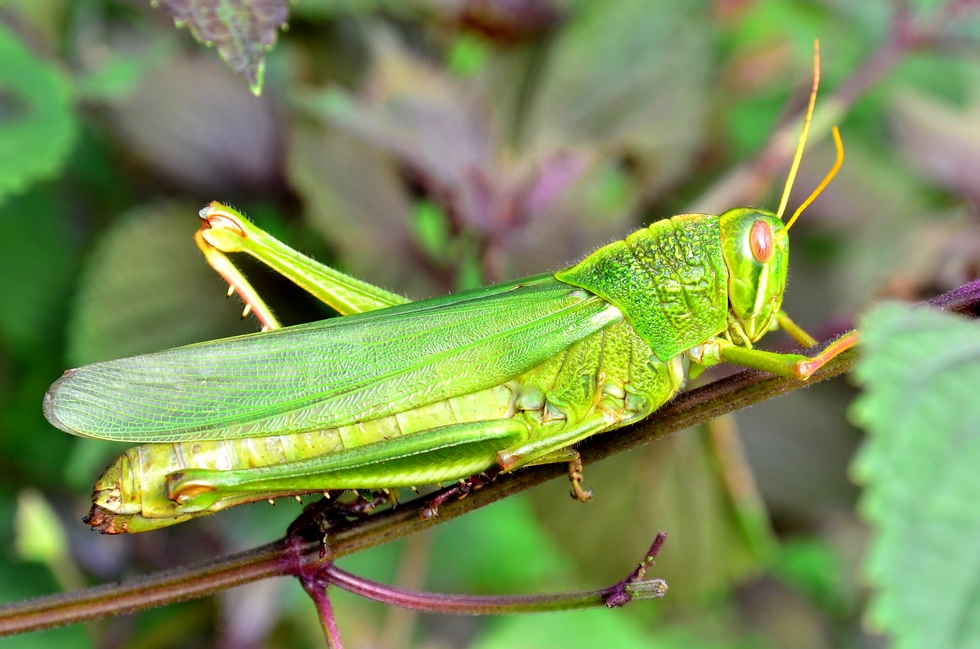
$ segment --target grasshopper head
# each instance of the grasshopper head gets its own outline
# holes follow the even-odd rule
[[[723,257],[728,270],[728,288],[729,306],[731,313],[737,320],[750,340],[755,342],[769,330],[774,317],[780,309],[786,282],[788,263],[788,233],[785,224],[771,212],[750,208],[734,208],[720,215],[720,223]]]
[[[837,152],[836,162],[828,174],[785,224],[782,219],[802,156],[814,108],[819,80],[819,47],[815,41],[813,84],[801,134],[777,212],[748,208],[734,208],[720,215],[722,250],[729,277],[728,293],[730,314],[736,319],[748,339],[754,343],[769,331],[780,308],[785,288],[788,265],[788,230],[803,211],[824,189],[838,171],[843,161],[843,145],[836,125],[831,130]]]

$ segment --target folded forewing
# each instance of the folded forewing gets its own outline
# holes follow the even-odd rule
[[[93,364],[66,373],[47,393],[44,412],[55,426],[78,435],[140,443],[252,437],[322,429],[364,421],[500,384],[534,367],[571,344],[622,318],[618,310],[601,299],[545,276],[367,313],[266,332],[197,344],[156,353]]]

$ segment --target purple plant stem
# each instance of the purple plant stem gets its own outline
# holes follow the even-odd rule
[[[324,546],[312,560],[307,550],[309,539],[303,537],[306,532],[319,533],[319,526],[305,511],[297,520],[309,520],[308,526],[294,531],[283,541],[287,552],[281,561],[285,571],[298,579],[302,587],[314,603],[328,649],[342,649],[342,642],[327,590],[329,583],[327,570],[332,563]]]
[[[635,570],[623,580],[607,591],[604,604],[609,608],[620,607],[630,602],[634,598],[633,588],[637,583],[643,580],[646,574],[655,561],[667,538],[666,532],[660,531],[656,536],[650,548],[644,558]]]
[[[660,531],[640,565],[623,580],[609,588],[564,593],[541,595],[484,596],[427,593],[402,589],[382,584],[353,575],[330,564],[323,569],[321,579],[360,596],[387,604],[422,612],[461,615],[490,615],[558,611],[605,606],[610,608],[624,605],[633,599],[633,587],[640,586],[657,598],[663,597],[667,590],[666,584],[660,579],[644,581],[645,574],[657,556],[666,538],[666,534]]]
[[[326,571],[331,583],[343,589],[369,599],[421,612],[461,615],[482,615],[553,611],[600,606],[604,603],[603,590],[599,589],[570,593],[542,595],[486,596],[427,593],[401,589],[358,577],[332,565]]]
[[[302,586],[314,603],[328,649],[343,649],[343,644],[336,624],[336,620],[325,585],[300,579]]]
[[[229,555],[207,563],[164,571],[129,580],[122,584],[115,583],[17,602],[0,607],[0,636],[120,615],[217,593],[232,587],[270,577],[290,574],[283,561],[286,543],[281,540],[245,552]]]

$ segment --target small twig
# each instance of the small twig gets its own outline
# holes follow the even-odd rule
[[[208,563],[158,572],[122,583],[115,583],[8,604],[0,608],[0,636],[26,632],[130,613],[180,601],[211,595],[236,586],[274,576],[289,574],[286,560],[290,557],[283,540],[247,551],[223,557]]]
[[[282,562],[285,573],[296,577],[304,590],[314,603],[320,624],[328,649],[343,649],[341,639],[327,590],[330,582],[327,576],[327,569],[332,563],[332,558],[328,558],[326,550],[322,547],[316,558],[310,561],[307,555],[309,537],[320,538],[322,533],[319,523],[305,510],[290,527],[290,531],[282,543],[285,553]],[[303,527],[297,527],[297,523],[301,523]]]
[[[645,576],[655,561],[667,538],[666,532],[660,531],[655,538],[643,560],[634,571],[623,580],[606,591],[604,598],[605,605],[609,608],[621,607],[628,603],[638,594],[637,589],[639,585],[645,583]],[[665,591],[658,596],[662,598],[666,591],[666,583],[662,584]]]
[[[332,561],[303,563],[301,554],[296,554],[295,573],[304,589],[314,602],[327,645],[331,649],[342,649],[342,643],[327,590],[331,584],[372,600],[396,607],[395,611],[436,613],[459,615],[491,615],[562,611],[603,606],[610,608],[623,606],[635,599],[662,599],[667,591],[667,584],[661,579],[646,580],[646,575],[666,540],[666,532],[660,531],[639,566],[623,580],[608,588],[585,591],[544,595],[490,596],[455,595],[430,593],[390,586],[358,577],[336,567]],[[320,526],[311,521],[310,525],[317,534]],[[300,539],[294,548],[301,548],[304,543]]]

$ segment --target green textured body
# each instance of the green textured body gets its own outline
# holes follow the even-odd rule
[[[206,245],[222,250],[250,252],[350,316],[69,369],[45,397],[45,414],[54,425],[74,434],[140,443],[113,463],[95,486],[90,523],[106,532],[143,532],[246,502],[338,489],[377,489],[439,483],[465,478],[496,466],[507,472],[532,463],[570,461],[576,441],[647,417],[682,388],[691,362],[699,368],[725,360],[805,379],[792,365],[811,359],[751,350],[751,342],[777,326],[788,261],[788,240],[781,222],[768,212],[739,207],[720,216],[680,215],[637,231],[562,271],[413,303],[322,266],[292,251],[219,203],[204,210]],[[764,230],[765,260],[749,243]]]
[[[728,274],[724,262],[719,218],[698,214],[687,214],[659,221],[601,249],[579,264],[555,274],[558,279],[593,292],[619,307],[638,334],[647,341],[660,360],[667,360],[723,331],[726,327]]]

